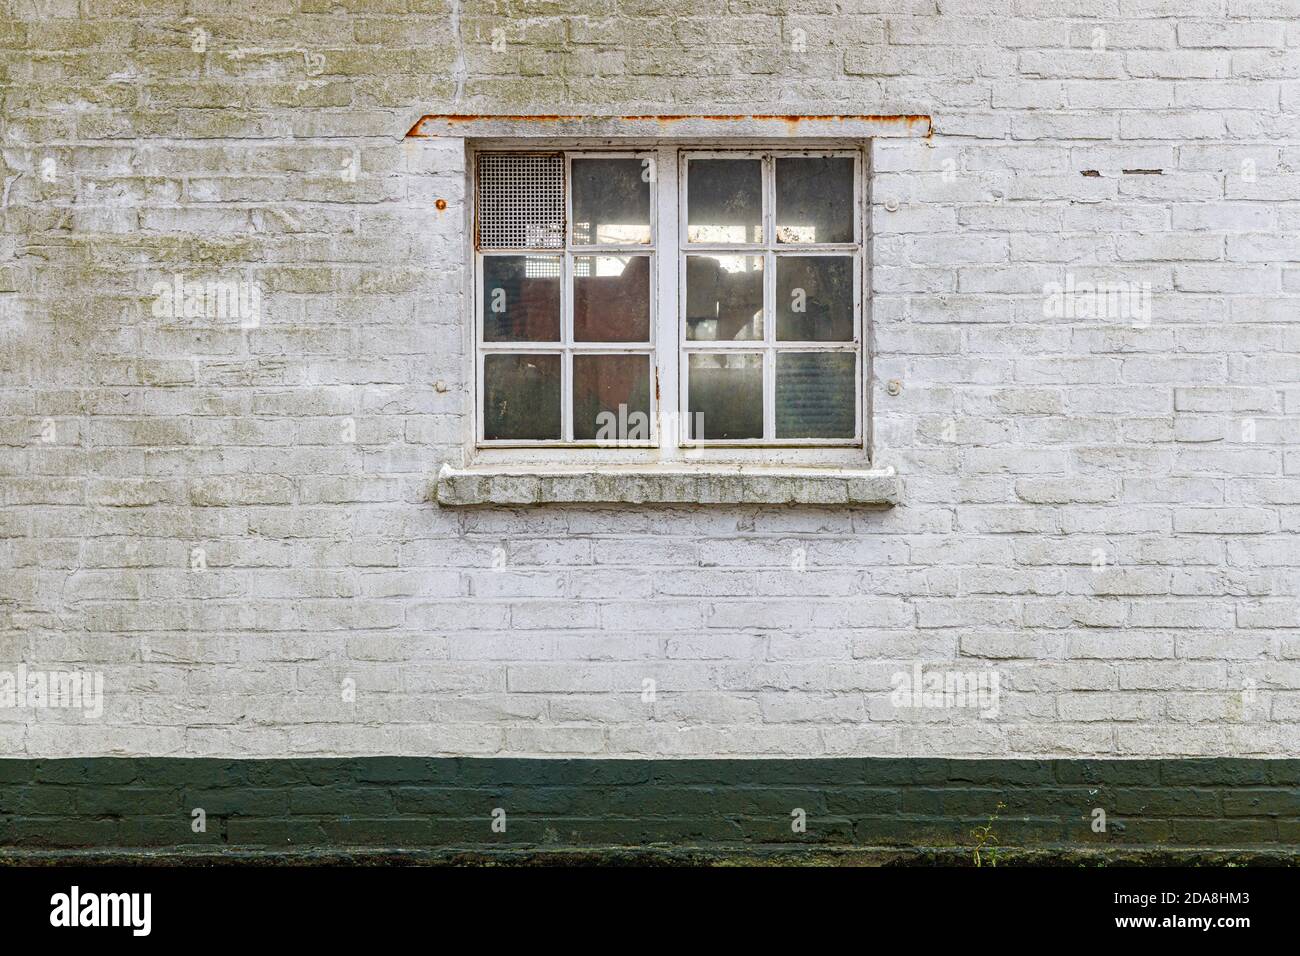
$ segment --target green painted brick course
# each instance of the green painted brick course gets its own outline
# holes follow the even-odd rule
[[[1274,775],[1288,768],[1293,769],[1300,761],[1292,760],[1277,761],[1278,767],[1273,767],[1274,761],[1255,761],[1236,758],[1226,758],[1218,760],[1198,761],[1168,761],[1160,763],[1160,781],[1167,784],[1258,786],[1270,784]]]
[[[1200,816],[1207,817],[1223,815],[1225,811],[1218,791],[1209,789],[1197,789],[1181,787],[1155,788],[1142,787],[1116,789],[1113,804],[1117,813],[1144,816]]]
[[[1233,791],[1224,791],[1222,797],[1223,812],[1225,816],[1294,816],[1300,813],[1300,791],[1294,790],[1252,789]]]
[[[1293,775],[1293,763],[1240,760],[1070,761],[913,759],[624,761],[374,757],[267,760],[115,758],[0,760],[0,846],[13,848],[216,847],[440,847],[701,845],[970,846],[975,827],[991,826],[1000,846],[1173,846],[1294,848],[1300,832],[1300,789],[1270,782]],[[196,806],[207,812],[207,833],[193,833],[191,812]],[[1095,834],[1090,825],[1094,808],[1106,810],[1108,830]],[[791,813],[800,808],[806,814],[807,832],[793,833]],[[507,833],[491,831],[492,812],[506,811]]]

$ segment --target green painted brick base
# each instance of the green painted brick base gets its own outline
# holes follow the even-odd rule
[[[538,847],[643,847],[651,844],[727,848],[955,847],[973,843],[972,829],[989,823],[1001,847],[1248,847],[1290,853],[1300,848],[1300,760],[1069,760],[1035,761],[918,759],[748,760],[563,760],[375,758],[257,760],[130,758],[0,761],[0,847],[21,852],[75,848],[327,849],[345,847],[450,848],[491,851]],[[207,833],[191,831],[193,809],[206,811]],[[492,813],[498,807],[506,813],[506,833],[492,832]],[[806,811],[807,833],[793,833],[791,812]],[[1093,809],[1106,812],[1107,832],[1092,832]]]

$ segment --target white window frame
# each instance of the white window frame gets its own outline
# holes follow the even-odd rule
[[[473,464],[508,466],[689,466],[693,464],[870,467],[871,450],[870,274],[868,221],[870,172],[869,140],[766,141],[740,142],[585,140],[549,140],[466,140],[467,195],[477,197],[475,178],[478,152],[564,153],[567,226],[563,250],[477,249],[476,202],[467,203],[470,267],[466,292],[470,312],[467,369],[471,382],[473,433],[467,444]],[[483,440],[483,355],[495,352],[574,354],[568,270],[574,256],[598,253],[608,255],[649,254],[652,262],[650,343],[602,343],[577,347],[578,353],[622,354],[651,351],[651,440],[641,444],[561,441]],[[855,435],[852,439],[761,439],[694,442],[685,435],[688,354],[725,350],[760,352],[764,355],[764,423],[769,435],[775,426],[774,358],[778,351],[854,351],[856,372]],[[577,246],[572,241],[570,168],[573,157],[640,156],[654,159],[655,175],[651,184],[651,243]],[[495,254],[558,255],[561,259],[561,343],[484,343],[480,308],[483,257]],[[853,257],[855,333],[853,343],[775,343],[775,260],[778,256],[841,253]],[[764,255],[765,340],[713,342],[685,340],[685,257],[688,252]],[[842,155],[854,158],[854,244],[775,243],[775,156]],[[764,244],[686,243],[685,167],[690,158],[708,155],[732,158],[764,156]],[[562,358],[562,437],[572,435],[571,357]]]
[[[532,150],[536,153],[562,152],[564,161],[565,223],[563,248],[541,249],[512,248],[476,249],[474,257],[475,393],[475,441],[480,448],[557,448],[605,448],[609,445],[597,441],[573,440],[572,371],[574,355],[648,355],[652,385],[658,352],[658,283],[659,257],[655,214],[657,190],[653,175],[650,182],[650,243],[575,243],[573,235],[572,184],[572,159],[631,158],[657,160],[652,150],[616,150]],[[561,372],[561,436],[558,440],[485,439],[483,389],[485,356],[510,353],[560,355]],[[522,256],[557,259],[560,263],[560,341],[556,343],[526,341],[486,342],[484,336],[483,310],[477,305],[484,299],[484,261],[494,256]],[[621,256],[642,256],[648,258],[650,281],[648,342],[579,342],[574,339],[573,298],[574,259],[596,255]],[[622,441],[622,447],[654,448],[658,443],[658,401],[653,386],[650,391],[650,438],[644,441]]]
[[[861,447],[863,441],[862,371],[863,367],[863,287],[862,161],[854,150],[793,149],[787,147],[766,149],[680,149],[677,193],[680,208],[677,252],[679,301],[679,409],[689,409],[689,354],[745,353],[762,355],[762,376],[764,437],[755,439],[708,439],[699,443],[705,447]],[[852,353],[855,357],[855,435],[845,439],[796,439],[776,437],[775,360],[778,352],[823,352]],[[849,243],[777,243],[775,232],[775,162],[778,157],[837,157],[854,158],[853,215],[854,239]],[[848,342],[780,341],[776,340],[776,259],[793,257],[834,254],[851,259],[853,270],[853,338]],[[691,340],[686,337],[686,256],[715,254],[763,258],[764,339],[760,340]],[[762,179],[762,241],[758,243],[688,242],[688,188],[688,166],[692,159],[760,159]]]

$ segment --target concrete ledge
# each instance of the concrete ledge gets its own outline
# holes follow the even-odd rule
[[[625,504],[688,504],[892,506],[900,500],[901,481],[891,470],[799,469],[788,470],[723,468],[681,470],[635,469],[603,469],[599,471],[472,469],[454,469],[445,464],[439,472],[432,497],[443,507],[616,503]]]

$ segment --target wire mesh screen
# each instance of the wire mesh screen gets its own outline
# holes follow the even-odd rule
[[[564,160],[562,155],[527,155],[503,153],[483,153],[478,156],[477,167],[478,197],[478,235],[480,248],[563,248],[565,223]]]

